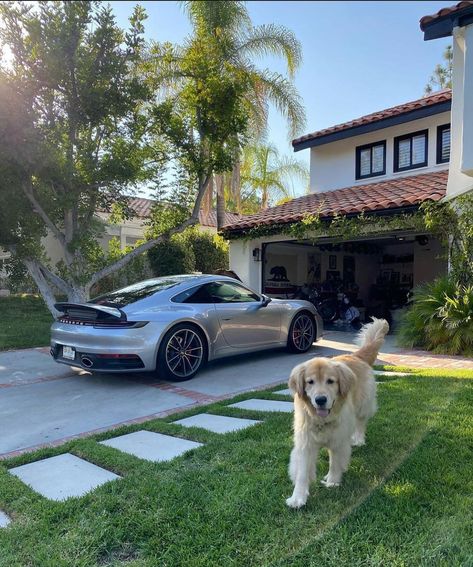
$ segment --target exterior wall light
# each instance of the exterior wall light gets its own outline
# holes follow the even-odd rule
[[[253,258],[254,261],[257,262],[261,261],[261,252],[260,248],[254,248],[252,252]]]

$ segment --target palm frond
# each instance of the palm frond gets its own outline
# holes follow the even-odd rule
[[[304,127],[306,122],[305,111],[301,97],[292,83],[279,73],[264,70],[263,72],[253,72],[253,83],[257,82],[264,93],[266,98],[272,103],[280,114],[287,120],[289,127],[290,140],[299,134]]]
[[[241,43],[237,48],[236,53],[237,57],[266,56],[280,56],[284,57],[287,67],[289,76],[293,78],[296,71],[302,63],[302,49],[301,44],[293,32],[282,26],[271,24],[258,26],[252,29],[248,36],[243,39]]]

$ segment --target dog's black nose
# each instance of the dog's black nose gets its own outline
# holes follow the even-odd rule
[[[315,403],[319,406],[323,406],[325,405],[327,401],[327,397],[325,396],[317,396],[315,399]]]

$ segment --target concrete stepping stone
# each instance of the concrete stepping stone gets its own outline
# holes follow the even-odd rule
[[[199,414],[173,422],[186,427],[198,427],[217,433],[224,433],[244,429],[262,422],[257,420],[253,420],[209,414]]]
[[[135,432],[101,442],[101,444],[118,449],[123,452],[128,453],[142,459],[154,462],[168,461],[192,449],[202,446],[202,444],[184,439],[143,430]]]
[[[0,509],[0,528],[4,528],[8,526],[9,525],[11,521],[8,515],[2,511]]]
[[[121,478],[121,477],[107,470],[97,466],[74,455],[67,453],[10,469],[10,473],[17,477],[34,490],[45,497],[52,500],[61,501],[71,497],[79,497],[109,481]]]
[[[272,392],[272,393],[280,395],[292,396],[292,393],[290,389],[288,388],[286,389],[280,390]]]
[[[251,410],[267,412],[284,412],[291,413],[293,410],[293,403],[291,402],[280,401],[261,399],[250,399],[246,400],[232,404],[228,407]]]
[[[384,371],[378,370],[374,370],[375,377],[376,376],[409,376],[410,374],[411,373],[403,372]]]

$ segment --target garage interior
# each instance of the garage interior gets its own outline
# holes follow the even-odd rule
[[[431,235],[405,232],[381,237],[344,241],[320,238],[316,241],[304,240],[267,243],[263,245],[262,263],[263,277],[263,292],[272,298],[310,298],[322,314],[327,329],[351,330],[344,319],[344,303],[355,306],[359,312],[361,322],[365,322],[371,315],[386,317],[394,328],[399,317],[409,300],[413,287],[436,278],[448,270],[441,243]],[[323,309],[329,302],[332,308],[328,311]]]

